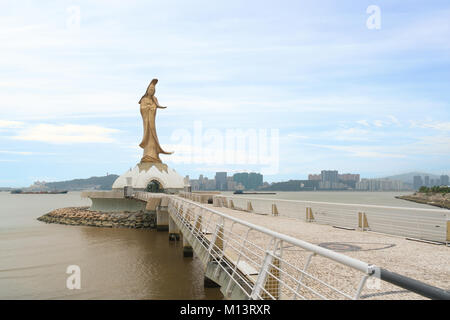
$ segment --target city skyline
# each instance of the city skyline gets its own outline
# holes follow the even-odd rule
[[[432,176],[436,177],[436,181],[440,181],[442,178],[442,176],[450,176],[450,173],[435,174],[423,172],[407,172],[409,173],[395,174],[391,176],[375,177],[364,177],[359,174],[343,173],[344,174],[339,173],[339,175],[355,175],[359,176],[360,181],[367,180],[397,180],[391,178],[404,175],[409,175],[412,177],[407,181],[403,181],[405,179],[399,179],[405,183],[414,185],[414,178],[418,175],[423,178]],[[24,188],[38,184],[49,183],[54,182],[69,181],[75,179],[86,179],[96,177],[100,177],[103,175],[95,175],[97,176],[73,177],[69,179],[61,180],[37,180],[33,181],[28,185],[0,185],[0,188]],[[289,178],[285,180],[268,181],[264,179],[263,183],[268,183],[270,184],[284,182],[291,180],[305,181],[308,180],[315,180],[320,174],[309,173],[299,179]],[[191,180],[207,179],[214,182],[215,186],[215,177],[217,173],[216,171],[209,176],[202,173],[198,174],[198,179],[194,178],[195,177],[188,174],[184,175]],[[261,174],[259,172],[245,171],[234,171],[230,172],[224,172],[228,174],[233,174],[227,177],[229,178],[236,174],[245,173]],[[108,173],[107,171],[106,176],[110,175],[114,175],[117,173]],[[424,183],[420,185],[427,186],[431,186]],[[340,171],[338,170],[324,170],[327,171]],[[429,180],[433,181],[434,179]]]
[[[419,175],[411,176],[418,173],[410,173],[411,179],[407,180],[398,178],[399,176],[388,177],[380,178],[361,178],[359,173],[339,173],[338,170],[322,170],[320,174],[308,174],[308,180],[302,180],[290,179],[286,181],[270,182],[264,181],[263,177],[260,173],[252,172],[235,173],[229,177],[227,172],[216,172],[215,177],[209,178],[202,174],[200,174],[198,179],[193,179],[188,175],[184,178],[188,181],[192,191],[213,190],[231,191],[236,190],[254,190],[294,182],[301,186],[294,186],[299,190],[309,190],[313,191],[328,190],[346,190],[369,191],[388,191],[417,190],[421,187],[444,186],[449,186],[449,175],[444,174],[430,179],[430,175],[425,173]],[[272,188],[274,191],[279,189]],[[253,179],[253,183],[249,182]]]
[[[261,165],[251,161],[223,163],[214,162],[214,154],[229,152],[207,140],[208,133],[215,132],[225,136],[227,129],[276,130],[278,168],[272,175],[264,174],[267,182],[306,178],[308,173],[331,167],[343,172],[359,172],[362,177],[382,177],[404,172],[424,171],[438,175],[450,173],[450,105],[449,78],[450,70],[449,21],[450,5],[444,1],[431,1],[427,6],[397,0],[375,4],[381,9],[381,28],[367,29],[369,0],[356,4],[350,1],[301,2],[283,1],[262,6],[256,1],[229,1],[211,6],[207,2],[195,1],[204,9],[200,12],[191,9],[196,6],[179,0],[170,3],[110,2],[106,11],[102,2],[79,1],[75,3],[41,1],[24,6],[14,2],[1,4],[0,65],[4,71],[0,86],[1,115],[0,122],[0,186],[23,187],[37,180],[58,181],[123,172],[143,156],[137,142],[143,136],[138,102],[151,78],[158,78],[157,96],[161,104],[169,107],[157,116],[159,141],[164,149],[175,153],[161,159],[182,175],[212,174],[217,171],[261,171]],[[195,137],[196,121],[200,121],[204,132],[202,162],[192,158],[199,150],[194,140],[189,146],[181,142],[180,133],[186,132]]]

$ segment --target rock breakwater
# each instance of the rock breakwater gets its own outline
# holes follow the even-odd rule
[[[38,218],[37,220],[48,223],[53,223],[71,225],[118,228],[156,228],[156,213],[148,212],[117,212],[109,213],[94,211],[89,211],[87,207],[68,207],[54,210]]]
[[[450,194],[434,193],[425,193],[417,192],[411,195],[400,196],[396,196],[396,198],[410,201],[418,203],[426,204],[442,208],[449,209],[450,209]]]

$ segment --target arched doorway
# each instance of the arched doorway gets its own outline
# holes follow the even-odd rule
[[[152,180],[147,184],[146,189],[147,192],[158,193],[163,193],[164,191],[164,189],[159,181],[155,180]]]

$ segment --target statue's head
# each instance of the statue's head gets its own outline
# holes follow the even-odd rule
[[[158,80],[158,79],[154,78],[150,83],[145,93],[138,102],[141,103],[141,101],[144,97],[148,96],[153,97],[153,96],[155,92],[155,85],[157,84]]]
[[[147,94],[151,96],[153,96],[155,92],[155,87],[158,81],[158,79],[153,79],[150,83],[147,89]]]

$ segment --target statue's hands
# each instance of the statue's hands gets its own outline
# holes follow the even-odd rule
[[[164,109],[168,107],[166,106],[158,106],[158,108]]]

